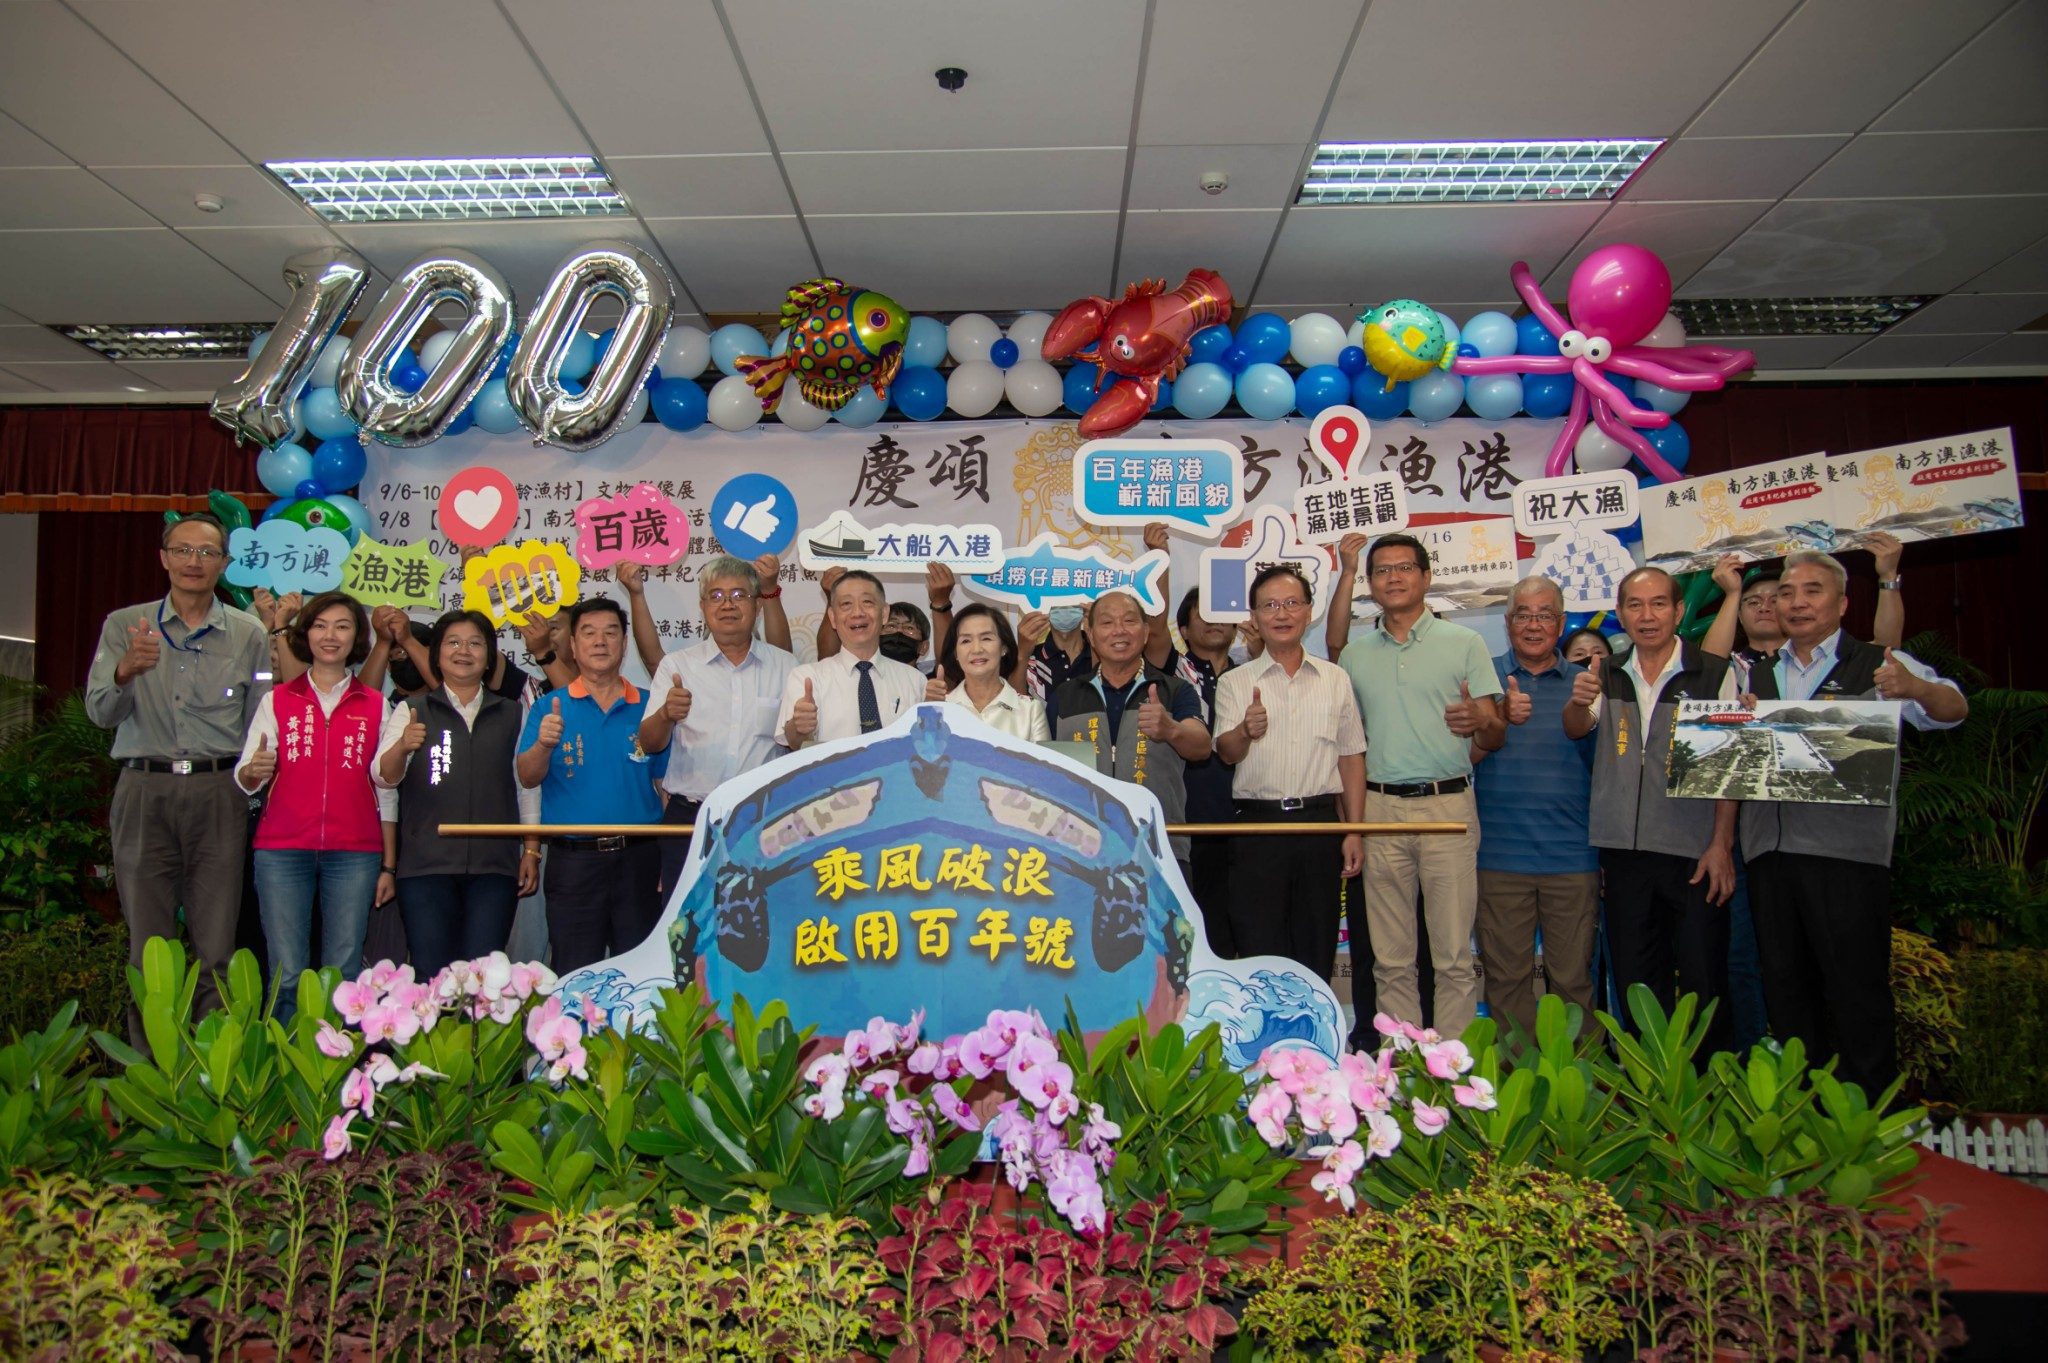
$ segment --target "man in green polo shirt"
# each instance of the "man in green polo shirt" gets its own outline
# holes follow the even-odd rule
[[[1431,578],[1428,549],[1412,536],[1390,533],[1370,543],[1365,565],[1371,595],[1380,612],[1374,627],[1343,648],[1338,661],[1353,683],[1367,738],[1366,821],[1371,822],[1457,822],[1467,826],[1464,835],[1378,835],[1367,838],[1364,895],[1378,1010],[1414,1024],[1423,1020],[1416,965],[1415,897],[1420,884],[1435,980],[1433,1024],[1444,1036],[1457,1036],[1475,1016],[1479,995],[1471,941],[1476,916],[1478,824],[1471,784],[1470,744],[1496,751],[1505,741],[1505,718],[1497,701],[1502,690],[1482,638],[1470,629],[1438,619],[1426,607]],[[1355,1021],[1354,1039],[1371,1037],[1369,1016]],[[1338,594],[1338,609],[1348,608],[1349,591]],[[1359,544],[1345,542],[1354,564]]]

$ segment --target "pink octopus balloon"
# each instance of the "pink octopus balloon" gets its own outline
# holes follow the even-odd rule
[[[1713,346],[1648,347],[1638,344],[1665,318],[1673,287],[1662,259],[1642,247],[1622,243],[1596,249],[1574,272],[1568,290],[1569,321],[1542,295],[1526,263],[1517,261],[1509,272],[1519,297],[1558,339],[1558,356],[1460,357],[1452,367],[1458,375],[1569,373],[1576,381],[1567,421],[1549,455],[1545,474],[1553,477],[1570,471],[1574,447],[1590,418],[1600,430],[1629,449],[1659,481],[1675,481],[1681,476],[1636,428],[1662,429],[1670,422],[1670,415],[1637,405],[1607,378],[1609,371],[1688,393],[1714,390],[1755,363],[1753,352]]]

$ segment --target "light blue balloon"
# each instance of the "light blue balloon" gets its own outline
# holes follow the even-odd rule
[[[1518,332],[1514,320],[1500,311],[1487,311],[1475,315],[1466,322],[1462,336],[1463,341],[1473,346],[1481,357],[1503,357],[1515,354],[1518,341]]]
[[[1441,371],[1434,371],[1410,381],[1409,410],[1416,419],[1426,422],[1440,421],[1456,414],[1464,399],[1464,386],[1459,376]]]
[[[329,493],[324,499],[343,513],[347,520],[346,536],[351,546],[359,541],[369,524],[369,514],[363,504],[355,497],[339,493]]]
[[[270,334],[270,330],[266,329],[256,333],[249,344],[247,351],[248,358],[252,360],[259,356]]]
[[[735,362],[740,355],[760,356],[767,353],[768,345],[761,333],[753,327],[733,322],[719,328],[711,337],[711,353],[714,364],[727,376],[738,373]]]
[[[1462,339],[1461,327],[1447,314],[1437,310],[1436,314],[1444,330],[1448,349],[1452,354],[1456,354]]]
[[[1237,378],[1235,390],[1239,405],[1254,419],[1267,421],[1280,419],[1293,411],[1296,399],[1294,378],[1276,363],[1261,362],[1252,364]]]
[[[903,362],[906,367],[919,366],[936,369],[945,362],[948,352],[948,329],[944,324],[930,317],[919,316],[911,318],[906,336]]]
[[[319,441],[354,437],[359,428],[356,423],[342,407],[333,388],[306,389],[301,401],[301,420],[307,434]]]
[[[791,333],[788,328],[779,330],[771,346],[769,354],[773,358],[778,358],[786,354],[790,345]]]
[[[870,426],[884,414],[887,406],[886,399],[877,395],[871,386],[863,385],[835,415],[835,419],[845,426],[858,429]]]
[[[1495,421],[1509,419],[1520,411],[1523,401],[1523,388],[1521,376],[1513,374],[1471,376],[1465,380],[1465,403],[1475,415],[1483,419]],[[1513,335],[1510,323],[1510,341]]]
[[[1684,409],[1691,397],[1691,392],[1666,388],[1638,378],[1635,383],[1637,404],[1668,415],[1675,415]]]
[[[560,371],[561,377],[567,380],[578,381],[585,380],[595,365],[597,358],[597,339],[589,333],[578,330],[566,349]]]
[[[1198,362],[1188,366],[1177,380],[1174,390],[1175,407],[1184,418],[1199,420],[1215,417],[1228,405],[1233,393],[1232,376],[1222,365],[1212,362]]]
[[[520,421],[510,401],[503,379],[491,379],[482,387],[471,408],[474,423],[479,428],[495,434],[508,434],[520,428]]]
[[[312,466],[311,454],[295,443],[283,443],[257,455],[256,466],[258,479],[266,489],[279,498],[295,498],[297,485],[311,476]]]

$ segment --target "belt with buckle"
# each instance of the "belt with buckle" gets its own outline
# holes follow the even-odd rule
[[[1470,780],[1466,776],[1431,782],[1388,784],[1366,781],[1367,791],[1403,798],[1418,798],[1463,792],[1470,786]]]
[[[593,838],[575,838],[565,837],[552,839],[550,845],[565,852],[616,852],[625,850],[630,840],[622,835]]]
[[[1320,795],[1311,797],[1290,797],[1278,800],[1261,800],[1239,799],[1234,802],[1239,810],[1248,813],[1261,813],[1334,810],[1338,798],[1333,795]]]
[[[133,758],[121,759],[121,765],[128,769],[152,773],[184,775],[213,773],[232,769],[238,759],[231,757],[222,758],[176,759]]]

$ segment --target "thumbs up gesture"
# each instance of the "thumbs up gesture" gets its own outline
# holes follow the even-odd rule
[[[816,735],[818,727],[818,714],[815,700],[813,682],[806,677],[802,694],[793,707],[788,727],[792,734],[801,739],[809,739]]]
[[[257,749],[244,764],[241,772],[245,787],[259,788],[270,780],[275,773],[278,755],[268,747],[269,741],[266,737],[259,737]]]
[[[923,699],[927,702],[943,702],[949,693],[946,683],[941,676],[936,673],[926,680]]]
[[[560,744],[563,732],[560,697],[552,697],[550,712],[542,718],[536,739],[540,747],[551,750]]]
[[[1879,696],[1888,699],[1913,699],[1921,681],[1896,660],[1893,649],[1888,647],[1884,650],[1885,662],[1877,668],[1874,674],[1874,680]]]
[[[1447,705],[1445,709],[1445,721],[1450,732],[1459,737],[1469,737],[1480,728],[1480,714],[1471,696],[1468,683],[1462,680],[1459,684],[1459,699]]]
[[[1574,677],[1570,704],[1589,709],[1601,694],[1604,685],[1606,661],[1603,657],[1595,667],[1588,667]]]
[[[663,714],[672,723],[681,723],[686,720],[690,712],[693,700],[692,694],[678,679],[673,682],[664,699]]]
[[[1506,683],[1506,698],[1505,705],[1507,721],[1511,724],[1519,725],[1524,723],[1530,718],[1533,711],[1533,698],[1520,690],[1517,678],[1510,677]]]
[[[151,624],[139,619],[128,627],[129,643],[116,667],[116,683],[124,685],[138,675],[155,667],[160,659],[160,638]]]
[[[1254,740],[1262,738],[1266,734],[1268,726],[1268,713],[1262,702],[1260,691],[1255,687],[1250,701],[1244,713],[1242,724],[1247,737]]]
[[[411,718],[402,732],[399,742],[399,747],[402,752],[409,754],[416,752],[425,745],[427,733],[425,725],[418,710],[414,709],[411,713]]]
[[[1157,741],[1166,741],[1175,722],[1164,704],[1160,685],[1154,682],[1147,690],[1145,698],[1140,704],[1138,714],[1138,727],[1142,734]]]

